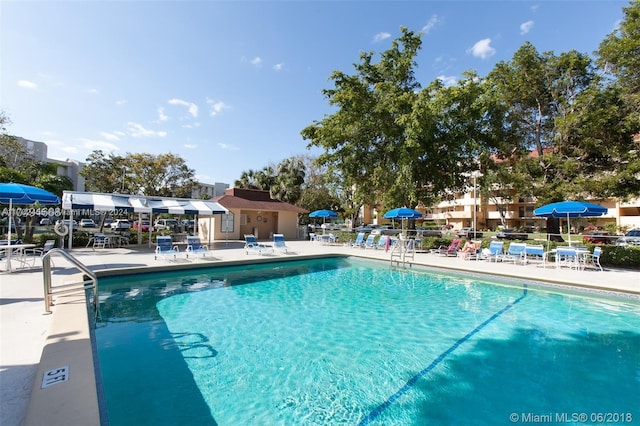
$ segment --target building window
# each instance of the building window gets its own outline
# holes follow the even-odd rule
[[[221,232],[226,233],[230,233],[234,232],[234,216],[231,212],[227,214],[222,214],[220,224],[221,222]],[[241,217],[243,216],[242,214]]]

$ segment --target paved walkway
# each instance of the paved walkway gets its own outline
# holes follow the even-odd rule
[[[16,426],[22,423],[28,404],[29,398],[45,340],[49,332],[52,315],[44,315],[42,272],[40,268],[31,271],[20,270],[13,273],[0,273],[0,424],[4,426]],[[525,265],[479,261],[466,261],[456,258],[439,256],[427,253],[418,253],[415,257],[415,264],[458,270],[462,270],[514,277],[630,293],[640,301],[640,272],[627,270],[578,271],[539,265]],[[215,242],[214,253],[215,259],[205,262],[234,261],[251,261],[255,259],[274,258],[333,253],[363,256],[389,261],[390,255],[382,250],[364,249],[339,246],[328,246],[306,241],[291,241],[286,244],[291,248],[287,254],[261,256],[254,253],[247,255],[242,248],[243,241]],[[202,260],[191,262],[184,260],[175,263],[162,260],[155,260],[153,252],[146,248],[133,247],[117,249],[107,249],[95,251],[88,249],[75,249],[72,254],[93,270],[143,268],[162,266],[171,268],[175,265],[204,264]],[[64,258],[56,257],[54,261],[54,285],[69,280],[69,265]]]

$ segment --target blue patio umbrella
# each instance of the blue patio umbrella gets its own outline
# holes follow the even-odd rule
[[[47,204],[51,205],[60,204],[60,198],[56,195],[37,187],[15,183],[0,183],[0,203],[9,204],[8,239],[10,244],[11,240],[12,210],[13,204],[28,205],[34,204],[38,202],[42,204]]]
[[[393,209],[387,212],[383,216],[384,218],[393,220],[398,219],[404,220],[405,219],[414,219],[422,217],[422,213],[416,210],[405,207]],[[404,225],[401,226],[404,228]]]
[[[397,208],[389,211],[384,214],[383,217],[389,219],[413,219],[422,217],[422,213],[413,209],[405,207],[400,207],[402,208]]]
[[[60,198],[56,195],[37,187],[15,183],[0,183],[0,203],[9,204],[8,237],[8,245],[11,246],[11,237],[12,215],[13,204],[28,205],[38,203],[51,205],[60,204]],[[10,269],[11,267],[10,261],[10,249],[7,261]]]
[[[321,210],[317,210],[310,213],[309,216],[311,218],[323,218],[323,225],[325,222],[326,218],[334,218],[338,216],[339,215],[335,212],[330,210],[323,209]],[[324,228],[323,226],[323,230],[324,232]]]
[[[608,209],[597,204],[580,201],[573,201],[569,200],[548,204],[540,207],[534,210],[534,216],[543,217],[567,218],[568,237],[569,245],[571,245],[570,230],[569,222],[570,218],[587,217],[595,217],[603,215],[607,213]]]
[[[308,217],[316,218],[316,217],[325,219],[328,218],[334,218],[338,216],[337,213],[330,210],[318,210],[311,212]]]

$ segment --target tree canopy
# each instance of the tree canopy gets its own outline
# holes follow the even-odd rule
[[[64,190],[73,190],[73,184],[67,176],[56,176],[57,168],[55,164],[39,161],[18,139],[7,132],[7,128],[11,123],[9,118],[4,112],[0,110],[0,181],[27,184],[44,189],[61,197]],[[28,216],[21,218],[26,222],[25,232],[23,236],[23,228],[17,226],[17,238],[31,241],[33,236],[35,216]]]
[[[625,10],[625,20],[600,46],[598,61],[576,50],[563,53],[540,52],[530,43],[523,44],[509,61],[499,62],[485,78],[469,70],[455,85],[447,86],[437,79],[424,88],[415,80],[416,57],[421,47],[421,36],[405,28],[389,49],[376,56],[374,52],[362,53],[352,75],[336,70],[329,76],[334,87],[323,90],[323,94],[335,111],[303,129],[300,134],[308,143],[307,148],[318,147],[324,149],[317,161],[333,176],[339,177],[341,186],[353,188],[352,201],[356,203],[381,204],[385,207],[428,205],[468,188],[474,171],[486,196],[498,199],[535,197],[540,204],[564,199],[617,197],[622,199],[640,195],[640,158],[634,136],[640,132],[640,2],[634,0]]]
[[[302,189],[306,176],[306,167],[304,161],[300,158],[296,157],[292,157],[282,161],[277,165],[270,165],[259,171],[249,170],[242,173],[239,179],[235,181],[234,186],[246,189],[255,189],[269,191],[271,196],[276,199],[296,205],[302,196]]]
[[[106,155],[100,149],[91,153],[86,160],[87,163],[80,173],[86,178],[85,185],[88,191],[109,193],[114,192],[174,197],[190,197],[193,187],[197,184],[194,178],[194,170],[189,168],[180,156],[169,153],[157,155],[142,153],[127,153],[124,157],[112,154]]]

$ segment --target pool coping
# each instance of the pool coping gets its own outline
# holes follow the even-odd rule
[[[85,295],[59,296],[53,308],[53,316],[49,332],[42,352],[23,425],[28,426],[38,426],[44,424],[53,426],[80,425],[105,425],[109,423],[101,398],[96,365],[97,359],[92,342],[92,331],[90,327],[87,307],[88,301]],[[98,278],[181,270],[205,269],[252,264],[262,264],[289,261],[342,257],[347,258],[352,257],[387,263],[388,259],[372,257],[368,253],[356,252],[343,253],[327,251],[328,252],[303,255],[267,257],[254,257],[232,260],[218,260],[214,262],[148,265],[133,267],[111,268],[94,271]],[[516,279],[545,284],[554,289],[575,290],[585,289],[589,293],[626,299],[640,300],[640,290],[613,290],[607,287],[582,283],[569,283],[565,281],[538,277],[528,279],[519,274],[505,272],[470,270],[468,261],[463,263],[464,267],[458,267],[414,261],[396,266],[402,268],[420,267],[459,273],[472,273],[476,276]],[[40,385],[45,373],[63,366],[69,366],[69,376],[67,381],[44,389]]]

